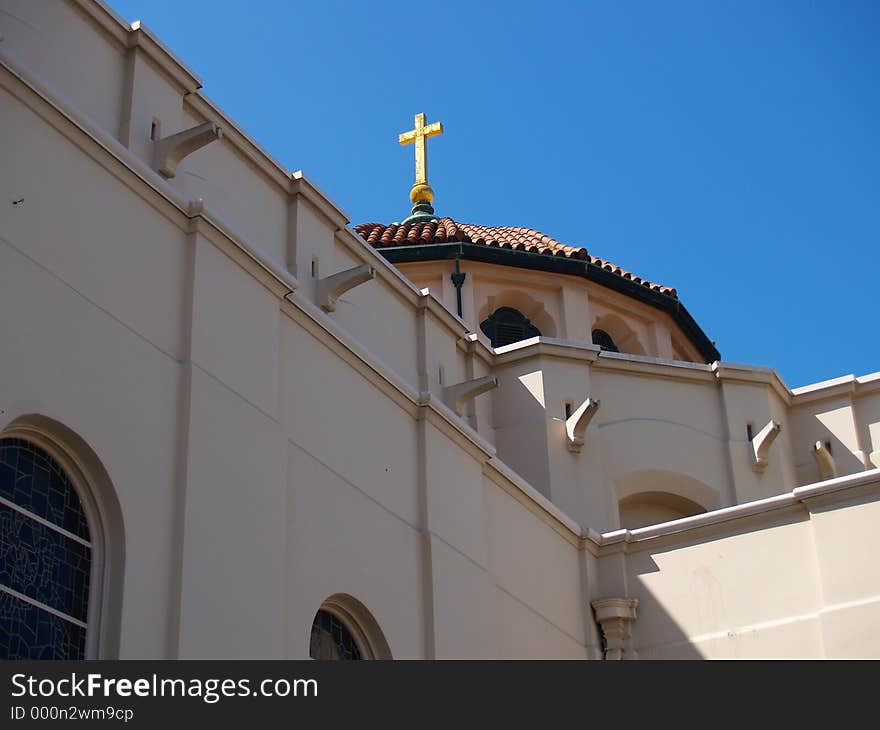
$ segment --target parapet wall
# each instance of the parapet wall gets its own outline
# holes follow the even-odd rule
[[[855,476],[830,480],[766,500],[630,532],[609,533],[600,537],[599,596],[625,595],[638,600],[637,616],[631,627],[631,649],[641,658],[863,658],[880,656],[880,634],[875,626],[880,604],[880,569],[875,558],[880,544],[874,525],[880,517],[880,469]]]

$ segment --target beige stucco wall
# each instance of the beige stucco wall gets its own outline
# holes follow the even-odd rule
[[[877,533],[870,526],[877,517],[878,478],[876,470],[853,489],[821,493],[811,488],[795,490],[793,497],[777,501],[776,506],[753,513],[735,508],[724,520],[713,512],[663,527],[632,531],[628,542],[609,537],[603,550],[618,555],[602,564],[600,582],[608,581],[612,591],[625,579],[630,596],[639,599],[638,618],[633,624],[633,646],[641,658],[763,658],[876,657],[880,651],[880,633],[876,621],[880,590],[880,571],[875,562]]]
[[[349,593],[369,608],[395,657],[600,657],[602,640],[589,601],[607,596],[640,598],[632,645],[644,656],[687,655],[840,655],[880,653],[873,640],[858,641],[879,588],[871,562],[859,551],[878,502],[858,476],[879,463],[880,377],[849,378],[791,392],[770,369],[676,361],[670,324],[579,282],[488,267],[469,278],[468,310],[458,319],[445,272],[410,282],[353,233],[343,212],[305,177],[282,169],[196,89],[199,83],[147,30],[129,28],[98,2],[25,3],[2,0],[0,19],[1,200],[23,203],[0,205],[0,429],[46,415],[79,436],[106,470],[120,506],[125,559],[120,590],[107,597],[122,616],[117,650],[120,657],[305,657],[312,618],[327,596]],[[831,438],[839,476],[857,480],[831,497],[779,507],[771,500],[756,515],[674,531],[660,538],[619,532],[618,500],[657,490],[687,498],[707,510],[780,496],[817,479],[809,445]],[[482,299],[520,288],[553,320],[554,336],[493,351],[471,329]],[[156,117],[163,136],[204,120],[220,123],[224,136],[183,160],[171,181],[151,170],[150,122]],[[583,341],[597,316],[628,311],[647,356],[605,354]],[[333,312],[319,307],[316,280],[365,263],[374,268],[375,278],[341,295]],[[566,446],[565,404],[575,408],[588,397],[602,400],[578,454]],[[771,418],[783,424],[762,474],[753,470],[745,423],[759,429]],[[500,387],[467,403],[459,416],[444,403],[445,387],[491,374]],[[772,623],[733,643],[719,635]],[[760,610],[738,594],[765,594]],[[101,79],[102,94],[78,79]],[[785,586],[764,591],[785,570]]]
[[[479,331],[480,324],[499,307],[512,307],[523,313],[539,330],[542,336],[584,344],[592,343],[592,329],[603,329],[611,335],[621,352],[694,362],[702,362],[700,355],[666,313],[594,283],[578,277],[494,265],[471,261],[459,261],[459,269],[466,276],[462,290],[462,317],[474,331]],[[450,278],[455,266],[454,262],[443,260],[399,264],[399,268],[420,288],[429,288],[452,311],[457,311],[456,292]]]

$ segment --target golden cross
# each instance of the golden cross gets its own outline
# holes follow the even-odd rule
[[[406,145],[415,142],[415,168],[416,184],[427,184],[427,165],[426,142],[427,138],[441,134],[443,130],[441,122],[436,122],[426,125],[426,117],[424,113],[415,114],[415,128],[399,135],[399,144]]]

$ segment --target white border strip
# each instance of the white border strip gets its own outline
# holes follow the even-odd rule
[[[44,611],[78,626],[85,629],[89,629],[86,623],[53,608],[43,603],[18,592],[0,583],[0,592],[4,592],[30,605],[32,605]]]
[[[880,468],[870,470],[798,487],[790,492],[763,499],[732,506],[697,515],[632,530],[624,529],[603,533],[600,538],[600,546],[618,543],[631,543],[717,524],[795,505],[808,499],[871,484],[880,483]]]
[[[24,516],[35,521],[88,548],[91,550],[92,546],[90,542],[62,528],[54,523],[31,512],[3,497],[0,497],[0,504],[20,513]]]

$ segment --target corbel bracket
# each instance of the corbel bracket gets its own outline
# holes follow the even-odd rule
[[[495,376],[485,376],[443,388],[443,401],[460,416],[463,415],[465,404],[470,400],[481,394],[498,387],[499,383]]]
[[[758,473],[762,473],[766,468],[769,462],[768,455],[769,450],[774,441],[782,429],[782,425],[778,422],[771,420],[753,438],[752,442],[753,470]]]
[[[585,432],[591,420],[600,406],[600,401],[596,399],[587,398],[574,412],[565,422],[566,433],[568,450],[574,453],[580,453],[584,444],[585,438]]]
[[[352,268],[318,280],[316,284],[316,300],[320,307],[328,312],[335,311],[337,299],[347,291],[374,278],[376,273],[374,268],[367,264]]]
[[[816,441],[812,448],[812,452],[817,464],[822,480],[833,478],[837,475],[836,463],[834,458],[824,443],[820,441]]]
[[[592,601],[592,605],[596,619],[600,626],[605,640],[605,660],[637,659],[637,653],[631,646],[631,638],[632,626],[637,617],[638,599],[628,598],[606,598]]]
[[[222,138],[222,129],[215,122],[207,122],[186,130],[182,131],[159,140],[153,143],[153,166],[160,174],[169,179],[175,177],[177,166],[185,157],[213,141]]]

